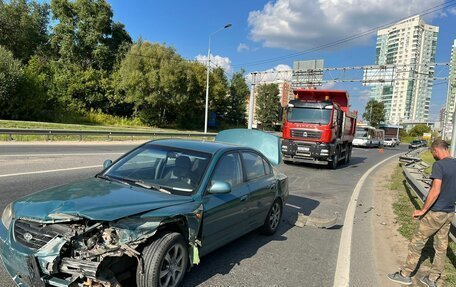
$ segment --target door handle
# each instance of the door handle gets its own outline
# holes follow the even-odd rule
[[[248,199],[248,195],[245,195],[241,197],[240,200],[240,201],[244,201],[243,202],[247,200]]]

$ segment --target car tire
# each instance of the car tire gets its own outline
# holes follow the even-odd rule
[[[274,234],[277,230],[281,220],[282,214],[282,204],[280,200],[276,199],[273,203],[268,213],[264,223],[261,229],[261,232],[266,235],[270,235]]]
[[[187,245],[183,237],[180,233],[173,232],[171,233],[164,233],[162,234],[148,245],[144,249],[142,253],[143,259],[143,274],[140,273],[140,268],[137,269],[136,275],[137,287],[159,287],[163,286],[174,287],[182,285],[188,266],[188,252]]]

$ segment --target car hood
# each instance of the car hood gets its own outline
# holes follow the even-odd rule
[[[112,182],[97,178],[94,178],[82,181],[49,189],[32,194],[14,202],[13,207],[15,218],[25,218],[45,222],[57,222],[74,220],[81,217],[87,218],[93,220],[112,221],[125,217],[174,205],[177,205],[193,201],[192,197],[173,195],[157,191],[124,185],[120,183]]]

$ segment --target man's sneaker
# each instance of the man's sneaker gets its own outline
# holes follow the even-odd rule
[[[437,287],[437,285],[435,281],[431,281],[428,276],[427,276],[420,278],[420,280],[425,286],[430,287]]]
[[[387,277],[392,281],[400,284],[407,285],[411,285],[412,283],[411,277],[405,276],[402,275],[401,272],[394,272],[396,273],[388,274]]]

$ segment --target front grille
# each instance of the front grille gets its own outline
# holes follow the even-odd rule
[[[14,233],[15,241],[33,250],[37,250],[44,246],[48,242],[56,236],[59,235],[57,231],[47,227],[46,225],[30,221],[21,220],[17,220],[14,225]]]
[[[302,130],[292,129],[291,132],[291,137],[296,138],[305,138],[316,139],[320,139],[321,137],[321,131],[307,130]]]

